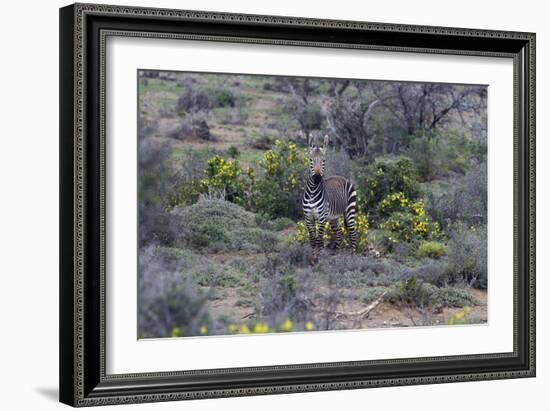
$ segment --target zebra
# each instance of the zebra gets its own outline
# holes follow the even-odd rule
[[[335,243],[336,249],[340,248],[342,237],[338,221],[340,216],[344,216],[344,223],[348,233],[350,246],[354,252],[357,246],[358,235],[355,226],[357,199],[356,191],[350,180],[340,176],[324,177],[325,166],[328,143],[328,135],[325,135],[322,144],[319,137],[313,138],[310,134],[309,155],[309,174],[306,181],[303,198],[303,210],[310,240],[311,247],[315,250],[324,248],[324,234],[326,221],[330,221],[330,227],[335,236]],[[316,232],[316,222],[318,227]]]

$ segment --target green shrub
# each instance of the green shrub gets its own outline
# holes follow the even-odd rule
[[[253,186],[251,197],[251,209],[255,212],[269,216],[273,218],[286,216],[292,218],[299,218],[302,212],[301,203],[303,188],[303,178],[307,165],[307,157],[304,150],[299,149],[294,142],[276,140],[272,149],[265,152],[262,159],[259,163],[260,173]]]
[[[426,208],[428,213],[445,228],[454,223],[460,221],[468,225],[485,225],[487,222],[487,206],[488,202],[487,189],[487,163],[484,162],[473,166],[467,175],[454,178],[441,187],[436,187],[426,192]]]
[[[196,203],[187,207],[177,207],[173,209],[172,214],[177,234],[176,243],[179,247],[190,247],[196,250],[215,252],[224,251],[236,251],[243,250],[260,252],[274,250],[277,241],[275,234],[271,231],[257,227],[256,216],[236,204],[222,200],[213,200],[201,199]]]
[[[417,168],[419,175],[424,181],[433,179],[442,170],[440,170],[442,159],[438,157],[441,155],[441,140],[430,135],[422,134],[413,137],[410,144],[409,153]]]
[[[449,277],[448,263],[446,257],[443,257],[439,259],[426,259],[422,260],[420,265],[416,265],[412,267],[406,266],[401,271],[401,277],[409,277],[414,276],[420,280],[434,285],[440,287],[446,287],[453,282]]]
[[[281,324],[287,319],[291,319],[295,321],[305,321],[311,318],[311,311],[314,306],[310,293],[313,288],[312,283],[315,279],[310,270],[295,271],[288,263],[279,258],[272,259],[268,258],[265,263],[259,270],[262,274],[260,284],[261,316],[267,320],[269,324]]]
[[[141,309],[140,328],[141,337],[193,336],[207,333],[200,331],[208,330],[211,320],[208,311],[205,309],[206,297],[193,291],[191,286],[181,285],[170,289],[164,294],[147,303],[146,309]],[[164,329],[148,329],[146,324],[154,321],[161,322],[166,324]]]
[[[190,112],[195,111],[210,110],[213,106],[213,105],[208,95],[203,91],[199,89],[192,85],[188,85],[188,87],[185,87],[183,93],[179,97],[177,103],[177,109],[179,113]]]
[[[266,176],[278,183],[281,189],[288,191],[299,186],[301,182],[301,178],[307,169],[308,159],[305,151],[297,147],[295,143],[289,141],[275,140],[274,146],[269,150],[265,152],[263,158],[259,164]]]
[[[419,246],[416,254],[418,258],[432,258],[437,259],[447,254],[448,250],[447,246],[436,241],[423,241]]]
[[[440,230],[439,223],[432,221],[425,211],[424,201],[419,199],[421,191],[416,170],[411,161],[405,157],[392,160],[379,160],[371,164],[365,164],[360,168],[361,162],[356,163],[354,174],[360,188],[361,200],[361,208],[367,212],[370,220],[377,231],[376,242],[388,251],[392,251],[396,245],[402,242],[408,242],[438,237]]]
[[[246,275],[243,271],[230,268],[224,265],[213,262],[203,258],[200,263],[195,266],[189,273],[189,275],[194,281],[197,284],[204,287],[237,287],[247,284],[247,280]]]
[[[191,84],[187,84],[182,93],[179,97],[177,103],[177,109],[179,113],[188,112],[186,113],[208,110],[218,107],[234,107],[237,102],[237,97],[233,91],[229,89],[221,87],[201,87]]]
[[[287,217],[278,217],[272,220],[269,216],[257,214],[255,223],[261,228],[276,232],[292,227],[295,225],[294,221]]]
[[[232,158],[236,158],[240,156],[240,150],[235,146],[230,146],[227,150],[227,155]]]
[[[204,190],[201,184],[201,180],[204,176],[204,171],[207,166],[207,162],[214,155],[214,150],[209,148],[178,147],[173,150],[170,160],[170,165],[173,170],[173,175],[165,180],[172,188],[166,197],[166,206],[170,209],[176,206],[184,206],[193,204],[198,200],[199,196]]]
[[[411,201],[416,201],[421,194],[417,173],[410,159],[403,157],[394,160],[388,159],[382,159],[374,162],[358,161],[355,165],[353,172],[357,186],[363,197],[363,203],[362,208],[375,222],[379,221],[381,216],[380,203],[390,195],[397,193],[402,193],[403,197]]]
[[[200,184],[204,191],[212,189],[222,190],[226,199],[237,204],[243,205],[247,202],[246,194],[253,180],[253,169],[244,171],[237,160],[232,159],[228,160],[218,155],[209,159],[205,171],[205,178],[201,180]]]
[[[225,200],[207,199],[202,198],[196,203],[188,207],[178,207],[173,210],[174,215],[186,224],[204,223],[209,222],[230,229],[234,229],[242,227],[253,227],[255,224],[254,214],[245,210],[243,207]]]
[[[204,223],[192,224],[192,228],[190,232],[190,244],[193,248],[197,249],[204,248],[208,246],[213,243],[227,243],[231,240],[227,235],[225,230],[219,226],[209,222]]]
[[[274,179],[268,177],[264,177],[257,180],[253,186],[250,195],[250,208],[256,212],[271,218],[285,216],[289,215],[289,193],[282,190],[278,182]]]
[[[367,270],[359,269],[361,270],[342,270],[335,278],[335,282],[337,286],[342,287],[348,288],[363,287],[370,285],[374,277],[371,271]]]
[[[332,275],[332,280],[335,286],[343,288],[358,288],[378,286],[386,286],[391,284],[398,280],[400,263],[384,258],[373,259],[360,254],[340,253],[335,254],[326,256],[316,264],[315,271],[323,278]]]
[[[177,189],[169,196],[167,207],[171,208],[175,206],[183,206],[190,205],[198,201],[200,195],[203,190],[199,181],[195,180],[189,182],[185,182],[181,183]]]
[[[165,200],[169,197],[170,189],[168,182],[172,175],[168,162],[174,145],[169,139],[153,137],[140,137],[138,158],[139,164],[138,188],[139,192],[139,241],[142,246],[152,243],[160,243],[169,246],[173,241],[173,236],[168,215],[165,209]]]
[[[201,257],[190,250],[173,247],[157,246],[150,245],[139,251],[139,260],[140,270],[150,269],[152,267],[162,267],[162,271],[169,272],[188,270],[194,266],[199,261]]]
[[[467,306],[479,305],[480,303],[467,289],[455,288],[435,288],[434,296],[432,298],[433,303],[437,306],[444,307],[454,307],[461,308]]]
[[[435,306],[436,307],[462,307],[470,305],[478,305],[479,303],[467,290],[455,288],[440,288],[417,279],[414,275],[406,280],[400,281],[388,288],[388,292],[385,297],[386,301],[393,303],[402,302],[408,304],[413,304],[419,307]]]
[[[400,242],[409,242],[424,239],[438,237],[440,229],[438,222],[432,222],[425,212],[423,200],[412,202],[401,192],[387,195],[379,204],[379,214],[383,219],[379,224],[386,249],[393,252],[394,245]]]
[[[279,217],[275,219],[270,221],[269,228],[270,229],[274,231],[280,231],[294,226],[294,221],[287,217]]]
[[[179,336],[198,335],[202,326],[211,327],[211,319],[206,306],[209,294],[200,290],[192,280],[193,276],[192,271],[203,264],[202,257],[195,254],[191,251],[176,248],[155,246],[150,246],[139,249],[138,262],[138,328],[140,338],[155,337],[169,337],[175,328],[179,328]]]
[[[309,244],[293,243],[288,246],[283,248],[279,254],[280,258],[294,266],[309,267],[313,251]]]
[[[260,171],[258,176],[253,168],[243,169],[236,159],[226,159],[219,155],[214,156],[208,160],[204,178],[199,182],[203,192],[209,192],[213,190],[223,193],[224,198],[257,213],[273,218],[282,217],[292,217],[297,218],[301,213],[302,182],[307,163],[307,159],[303,150],[299,150],[295,143],[276,140],[271,150],[266,151],[258,164]]]
[[[275,235],[270,231],[255,227],[253,228],[241,228],[230,232],[231,240],[230,238],[231,249],[240,251],[240,250],[261,252],[264,251],[273,251],[277,242]]]
[[[214,89],[207,90],[213,97],[214,102],[216,107],[234,107],[236,103],[237,98],[233,91],[223,88],[219,88],[217,87]]]
[[[420,130],[410,137],[409,155],[415,164],[421,180],[428,181],[440,176],[446,176],[452,173],[463,175],[469,170],[469,166],[470,158],[478,155],[479,149],[475,143],[464,132],[455,130],[438,130],[434,131]]]
[[[485,226],[468,228],[461,225],[456,225],[451,233],[448,245],[449,249],[448,260],[449,266],[448,271],[448,275],[451,281],[464,281],[469,285],[484,289],[487,289],[487,230]]]
[[[414,304],[420,307],[423,307],[432,304],[431,298],[434,291],[434,287],[417,280],[417,278],[413,276],[405,280],[400,281],[396,283],[388,290],[388,294],[385,296],[386,300],[392,303],[403,302],[409,304]]]

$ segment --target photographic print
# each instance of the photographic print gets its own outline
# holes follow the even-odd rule
[[[60,144],[59,399],[72,406],[106,405],[534,377],[536,373],[535,200],[535,33],[403,24],[85,4],[75,4],[60,8]]]
[[[487,323],[487,85],[482,85],[191,72],[144,70],[138,70],[138,339],[299,332],[426,326],[455,326]]]

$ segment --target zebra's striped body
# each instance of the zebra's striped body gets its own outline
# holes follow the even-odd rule
[[[343,216],[346,229],[349,234],[349,241],[351,248],[355,250],[357,243],[357,233],[355,229],[356,205],[356,192],[352,183],[344,177],[336,176],[323,178],[327,140],[326,136],[323,146],[317,146],[314,142],[310,147],[310,174],[307,179],[303,199],[303,209],[311,245],[315,249],[324,247],[323,239],[326,221],[330,221],[330,226],[335,235],[335,246],[339,249],[342,239],[342,235],[338,225],[339,216]]]

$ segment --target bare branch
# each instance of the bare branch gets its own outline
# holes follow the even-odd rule
[[[368,318],[369,314],[380,304],[385,296],[389,291],[385,291],[372,303],[362,310],[358,311],[344,312],[346,311],[336,311],[334,314],[336,318],[345,317],[349,317]]]

